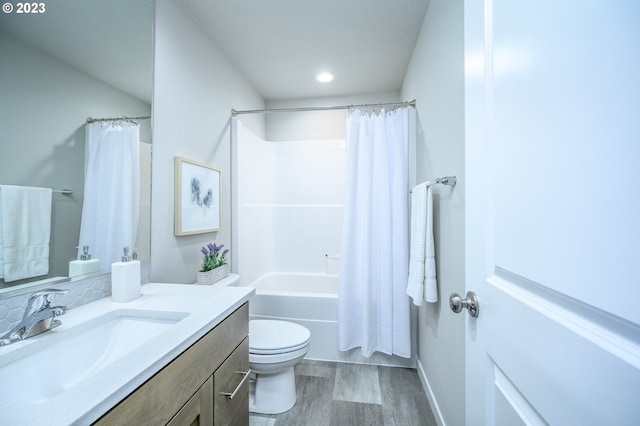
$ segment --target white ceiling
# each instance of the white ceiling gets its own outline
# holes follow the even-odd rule
[[[279,100],[312,97],[361,94],[400,90],[426,11],[429,0],[180,0],[201,27],[227,55],[244,76],[248,78],[266,100]],[[327,85],[314,81],[315,74],[325,70],[335,73],[336,79]]]
[[[403,79],[419,33],[429,0],[179,0],[210,38],[229,58],[266,100],[282,100],[312,97],[366,94],[400,90]],[[152,90],[152,42],[153,0],[58,0],[46,3],[46,13],[39,15],[0,14],[0,31],[16,37],[111,85],[150,103]],[[326,84],[317,83],[312,77],[321,70],[329,70],[337,76],[334,82]]]

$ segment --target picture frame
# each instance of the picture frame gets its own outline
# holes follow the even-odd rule
[[[180,157],[174,157],[174,169],[175,173],[174,182],[175,186],[174,195],[175,208],[174,213],[174,235],[179,236],[190,235],[202,233],[214,232],[220,230],[220,182],[221,174],[220,170],[206,164]]]

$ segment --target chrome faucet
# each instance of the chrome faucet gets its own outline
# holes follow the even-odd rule
[[[30,296],[22,320],[7,333],[0,338],[0,346],[6,345],[29,338],[61,325],[61,322],[54,317],[67,313],[67,306],[50,306],[56,294],[66,294],[69,290],[49,289],[45,289],[34,293]]]

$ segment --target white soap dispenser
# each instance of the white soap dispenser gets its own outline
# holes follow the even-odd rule
[[[92,259],[90,254],[88,245],[83,245],[83,254],[81,255],[79,260],[74,260],[69,262],[69,277],[77,276],[99,271],[100,269],[100,263],[99,259]]]
[[[128,302],[137,298],[140,296],[140,262],[136,260],[132,260],[129,247],[123,247],[124,254],[121,262],[113,263],[111,268],[112,298],[113,302]]]

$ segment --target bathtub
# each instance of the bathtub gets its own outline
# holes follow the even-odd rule
[[[318,297],[324,297],[337,298],[339,280],[337,275],[322,274],[316,273],[285,273],[272,272],[262,275],[249,286],[255,287],[257,292],[264,294],[275,293],[286,295],[302,295],[307,294]]]
[[[317,360],[411,367],[415,367],[414,360],[377,353],[368,358],[362,356],[359,349],[343,352],[338,349],[338,295],[339,277],[333,274],[268,272],[247,285],[256,288],[256,293],[249,302],[250,319],[271,319],[291,321],[307,327],[311,333],[311,342],[309,350],[305,358]]]

